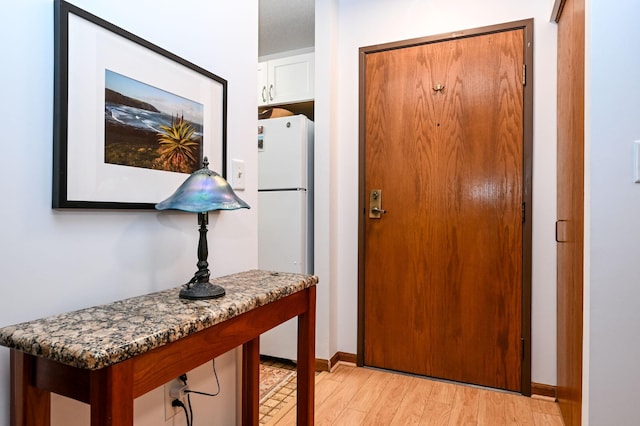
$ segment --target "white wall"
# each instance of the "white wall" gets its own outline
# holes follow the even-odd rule
[[[640,270],[638,259],[640,248],[640,184],[633,183],[632,143],[640,138],[640,83],[638,79],[640,56],[634,47],[626,48],[628,42],[640,39],[640,29],[636,23],[640,13],[640,4],[633,0],[621,0],[613,6],[597,1],[587,1],[587,32],[586,133],[589,162],[587,173],[588,194],[590,198],[586,207],[590,221],[587,225],[590,244],[586,248],[591,263],[587,264],[589,280],[586,284],[586,330],[588,364],[584,374],[589,382],[585,402],[588,414],[584,420],[592,425],[640,425],[640,415],[637,409],[637,397],[640,393],[640,344],[637,338],[640,327]],[[620,49],[611,48],[617,45],[626,46]]]
[[[176,286],[190,278],[196,268],[197,225],[195,215],[148,211],[55,211],[51,209],[53,70],[53,4],[51,0],[23,0],[4,3],[0,35],[4,43],[0,73],[0,112],[6,132],[0,140],[0,195],[2,202],[0,213],[0,280],[3,294],[0,298],[0,325],[6,325]],[[255,67],[257,55],[258,1],[224,2],[153,0],[95,2],[91,0],[73,0],[75,4],[228,80],[228,157],[246,160],[247,190],[238,194],[251,205],[257,205],[256,176],[257,159],[255,151]],[[257,218],[255,209],[213,214],[209,231],[210,268],[216,276],[253,268],[257,265]],[[219,419],[220,424],[233,424],[235,420],[236,360],[233,352],[218,359],[217,365],[223,389],[221,396],[214,399],[194,399],[196,417]],[[161,390],[155,390],[136,401],[136,425],[164,425],[164,410]],[[54,397],[54,424],[75,425],[88,424],[86,407]],[[9,351],[0,348],[0,424],[9,424]],[[194,373],[190,380],[205,387],[213,386],[209,363]],[[72,410],[72,420],[61,417],[69,406]]]
[[[331,206],[334,200],[333,196],[337,182],[333,169],[335,149],[334,145],[337,122],[337,82],[338,78],[337,57],[337,22],[338,0],[316,0],[315,13],[315,78],[316,90],[314,104],[314,146],[315,155],[314,162],[315,183],[314,218],[315,231],[314,242],[314,272],[320,279],[317,294],[317,334],[316,357],[322,359],[330,359],[339,349],[337,341],[338,333],[338,305],[335,272],[335,250],[331,242],[336,240],[337,210]]]
[[[509,0],[495,0],[480,2],[471,2],[467,0],[433,0],[428,2],[415,0],[340,0],[339,5],[339,75],[337,109],[334,113],[337,129],[331,143],[336,155],[332,157],[332,174],[337,184],[333,188],[331,204],[336,220],[331,247],[335,270],[332,275],[337,292],[338,347],[340,351],[355,353],[357,349],[357,330],[358,152],[358,47],[531,18],[535,19],[534,73],[535,77],[533,201],[533,304],[532,381],[552,385],[556,383],[556,275],[554,228],[556,209],[556,116],[556,25],[549,23],[551,9],[548,2],[516,2]]]

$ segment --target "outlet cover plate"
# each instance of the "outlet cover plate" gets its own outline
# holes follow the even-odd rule
[[[172,404],[173,399],[170,394],[172,388],[179,388],[185,385],[178,379],[174,379],[164,385],[164,399],[165,417],[166,422],[175,416],[183,410],[179,407],[173,407]]]

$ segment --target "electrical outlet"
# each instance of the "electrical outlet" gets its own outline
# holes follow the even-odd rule
[[[184,390],[185,391],[188,387],[179,379],[173,379],[172,381],[164,385],[164,398],[165,416],[165,420],[169,420],[178,414],[185,411],[180,407],[173,407],[172,402],[176,399],[180,399],[186,407],[187,402]]]

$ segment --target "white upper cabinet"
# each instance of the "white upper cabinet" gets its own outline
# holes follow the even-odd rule
[[[314,53],[307,53],[258,63],[258,105],[261,106],[300,102],[313,100],[314,96]]]

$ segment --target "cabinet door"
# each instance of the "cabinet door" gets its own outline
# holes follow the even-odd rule
[[[306,54],[268,61],[268,70],[269,84],[267,88],[267,95],[271,104],[278,104],[303,101],[312,100],[314,96],[314,54]]]
[[[268,67],[266,62],[260,62],[257,69],[258,73],[258,91],[257,98],[259,106],[267,105],[269,103],[268,94]]]

